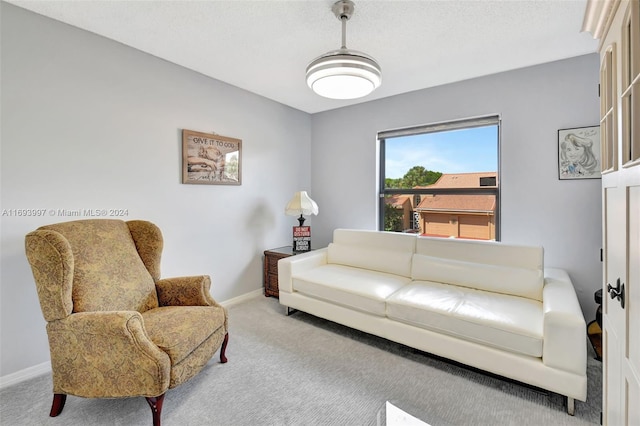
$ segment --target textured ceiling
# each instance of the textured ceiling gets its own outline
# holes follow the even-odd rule
[[[370,54],[380,63],[383,73],[383,85],[368,97],[347,101],[328,100],[317,96],[306,86],[304,75],[307,64],[317,56],[340,47],[341,23],[330,11],[334,0],[263,1],[112,0],[38,1],[8,0],[13,4],[109,38],[214,78],[301,110],[313,113],[475,77],[595,52],[598,44],[589,33],[580,33],[587,0],[472,0],[466,1],[446,0],[397,1],[355,0],[355,13],[347,25],[347,47]]]

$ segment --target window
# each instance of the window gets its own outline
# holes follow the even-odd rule
[[[621,96],[622,114],[622,164],[626,167],[640,164],[640,119],[640,4],[632,1],[624,19],[622,34],[622,92]]]
[[[604,54],[600,70],[601,91],[600,95],[600,99],[601,118],[600,122],[601,130],[601,169],[602,175],[617,169],[616,119],[616,111],[614,104],[616,83],[615,78],[616,69],[614,67],[616,63],[614,55],[615,50],[614,45],[608,47]]]
[[[427,236],[489,240],[499,240],[499,116],[489,116],[380,132],[378,136],[380,153],[379,198],[379,230],[418,233]]]

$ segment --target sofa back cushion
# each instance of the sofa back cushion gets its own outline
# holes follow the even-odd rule
[[[544,282],[543,265],[543,247],[513,245],[488,241],[453,240],[425,237],[419,237],[416,244],[416,252],[412,261],[412,279],[416,280],[433,281],[517,296],[542,301],[542,290]]]
[[[407,277],[411,277],[411,267],[412,257],[415,251],[415,244],[417,237],[413,234],[407,234],[390,232],[359,230],[336,229],[334,233],[333,243],[329,244],[327,256],[328,263],[338,264],[366,269],[398,275]]]

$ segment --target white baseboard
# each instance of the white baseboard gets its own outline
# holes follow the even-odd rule
[[[259,295],[263,295],[264,288],[260,288],[250,292],[222,302],[219,302],[222,306],[227,307],[240,303],[253,298]]]
[[[9,386],[25,381],[43,374],[51,372],[51,363],[49,361],[43,363],[17,371],[17,372],[0,377],[0,389],[3,389]],[[237,297],[221,302],[219,302],[222,306],[227,307],[243,302],[263,294],[263,289],[260,288]]]
[[[30,367],[29,367],[11,374],[0,377],[0,390],[10,386],[50,372],[51,372],[51,365],[50,361],[49,361]]]

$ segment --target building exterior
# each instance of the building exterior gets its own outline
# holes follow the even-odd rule
[[[397,209],[402,209],[403,215],[403,226],[405,231],[417,227],[421,235],[451,238],[460,238],[490,240],[495,240],[495,217],[497,204],[495,195],[479,194],[437,194],[401,195],[388,198],[387,203]],[[443,174],[438,181],[427,187],[414,188],[445,189],[452,189],[495,188],[497,184],[497,172],[481,172],[479,173]],[[410,205],[412,212],[407,211]],[[406,226],[413,222],[413,226]]]
[[[431,236],[491,240],[495,240],[495,210],[496,204],[494,195],[466,195],[439,194],[423,196],[421,201],[416,210],[419,215],[420,234]]]
[[[414,207],[412,203],[413,197],[410,195],[403,195],[399,194],[388,197],[385,200],[387,207],[385,214],[388,218],[388,230],[390,231],[401,232],[413,229],[412,220]]]

